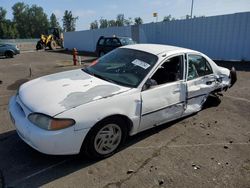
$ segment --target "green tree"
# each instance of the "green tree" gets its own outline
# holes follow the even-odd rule
[[[49,22],[46,14],[44,13],[43,8],[36,5],[32,5],[31,8],[28,9],[28,27],[29,31],[27,35],[27,37],[31,38],[32,37],[39,38],[42,32],[47,31],[49,27]]]
[[[50,24],[49,22],[50,27],[57,28],[61,29],[60,28],[60,25],[57,19],[55,14],[53,12],[50,17]]]
[[[4,9],[2,8],[4,7],[0,7],[0,35],[2,39],[5,34],[7,29],[6,26],[5,22],[6,18],[5,18],[7,11]]]
[[[186,15],[186,19],[191,19],[191,16],[190,15]]]
[[[21,38],[27,38],[28,36],[29,30],[28,21],[29,23],[28,16],[28,11],[29,7],[22,2],[17,2],[19,3],[15,3],[12,7],[13,13],[13,21],[16,25],[16,27],[19,33]]]
[[[3,7],[0,7],[0,22],[4,21],[6,18],[5,19],[7,12]]]
[[[96,20],[90,24],[90,29],[98,29],[98,21]]]
[[[163,20],[164,22],[168,22],[171,21],[172,16],[169,14],[168,16],[164,16]]]
[[[128,26],[133,24],[133,21],[131,17],[127,18],[129,19],[124,19],[124,25],[127,25]]]
[[[73,17],[72,12],[67,10],[65,10],[64,15],[62,20],[63,22],[63,31],[67,32],[71,31],[75,31],[76,19],[77,21],[78,17]]]
[[[143,22],[142,18],[138,17],[134,18],[135,25],[139,25],[144,23]]]
[[[116,20],[116,24],[118,27],[123,26],[124,26],[125,22],[125,19],[124,14],[118,14]]]
[[[18,37],[18,33],[16,27],[16,25],[12,22],[10,21],[12,20],[8,20],[5,18],[6,16],[7,11],[1,7],[0,8],[0,34],[1,38],[8,39],[12,39]]]
[[[99,21],[100,24],[100,28],[107,28],[108,26],[108,20],[106,19],[101,18]]]
[[[116,27],[117,26],[117,22],[114,20],[109,20],[108,23],[108,27]]]

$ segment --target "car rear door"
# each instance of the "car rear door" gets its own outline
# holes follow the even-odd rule
[[[183,55],[179,55],[174,57],[169,58],[162,64],[158,67],[152,76],[150,76],[151,80],[157,84],[148,89],[141,92],[142,105],[141,116],[140,131],[153,127],[178,118],[182,116],[184,109],[186,90],[185,82],[183,74],[184,66]],[[170,65],[175,63],[177,65],[173,67]]]
[[[212,68],[206,58],[199,54],[187,54],[187,74],[186,72],[187,78],[187,94],[186,107],[185,114],[190,114],[198,111],[201,110],[203,104],[206,100],[209,94],[215,89],[216,83],[216,78],[213,72]]]

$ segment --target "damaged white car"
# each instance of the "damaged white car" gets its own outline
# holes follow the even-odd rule
[[[94,62],[86,68],[54,74],[35,79],[24,84],[20,87],[16,95],[11,98],[9,104],[9,110],[11,118],[16,127],[18,135],[30,146],[43,153],[57,155],[76,154],[82,151],[93,157],[100,158],[112,155],[125,140],[128,135],[133,135],[150,128],[197,112],[201,109],[209,94],[226,90],[236,82],[236,73],[234,69],[230,70],[216,65],[210,58],[200,52],[172,46],[147,44],[138,44],[119,48],[107,54]]]

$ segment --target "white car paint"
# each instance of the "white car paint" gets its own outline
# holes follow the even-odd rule
[[[19,90],[17,95],[12,97],[9,103],[9,111],[20,137],[27,143],[38,151],[48,154],[76,154],[80,152],[81,146],[89,130],[98,122],[107,117],[114,115],[121,115],[129,119],[132,126],[129,134],[132,135],[152,127],[190,114],[199,111],[204,101],[212,90],[221,89],[230,86],[229,70],[218,66],[210,59],[202,53],[187,49],[176,47],[163,45],[143,44],[139,44],[122,47],[125,48],[143,51],[159,56],[156,64],[136,89],[122,86],[108,82],[90,75],[79,69],[50,75],[35,79],[22,85]],[[188,54],[197,54],[203,56],[209,63],[213,70],[213,74],[203,78],[198,78],[194,80],[188,81],[186,75],[181,80],[153,87],[147,90],[143,91],[143,87],[148,79],[165,60],[177,54],[185,56]],[[34,112],[45,114],[55,118],[70,118],[76,121],[74,126],[68,128],[55,131],[49,131],[39,128],[28,120],[28,115]],[[211,86],[203,83],[212,79],[215,79]],[[183,71],[187,72],[187,63],[184,63]],[[220,82],[215,80],[220,78]]]

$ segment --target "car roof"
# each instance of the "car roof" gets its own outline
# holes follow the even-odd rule
[[[190,49],[174,46],[169,45],[155,44],[135,44],[131,45],[128,45],[120,48],[125,48],[137,50],[147,52],[152,54],[157,55],[164,53],[182,53],[193,52],[197,52],[195,51]]]

